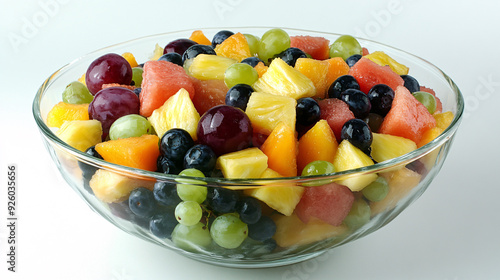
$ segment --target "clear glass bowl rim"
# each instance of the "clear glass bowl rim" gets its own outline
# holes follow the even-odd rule
[[[455,82],[438,67],[426,60],[403,50],[373,40],[356,37],[360,42],[368,42],[397,52],[413,60],[417,60],[439,73],[447,82],[451,91],[455,94],[456,110],[452,122],[440,135],[427,144],[413,151],[402,156],[368,166],[344,171],[321,175],[272,178],[264,178],[232,179],[208,177],[189,177],[148,171],[115,164],[90,156],[70,146],[60,139],[45,123],[40,111],[41,101],[45,93],[50,86],[52,81],[59,73],[71,68],[81,60],[90,56],[94,56],[100,52],[123,45],[143,40],[189,32],[196,30],[211,31],[216,31],[229,28],[209,27],[205,28],[194,28],[145,36],[125,41],[96,50],[78,58],[58,69],[46,79],[37,91],[32,106],[32,112],[35,120],[44,138],[53,145],[73,156],[79,161],[100,168],[105,169],[128,176],[140,178],[153,178],[160,181],[170,181],[178,179],[195,179],[212,186],[253,186],[290,183],[305,183],[317,180],[329,180],[336,181],[347,177],[386,171],[399,166],[403,166],[416,160],[426,155],[450,140],[458,128],[464,112],[464,97]],[[266,31],[272,28],[280,28],[286,31],[300,32],[304,35],[321,36],[340,36],[344,34],[308,30],[303,29],[280,27],[250,27],[231,27],[231,29],[243,32],[253,30]]]

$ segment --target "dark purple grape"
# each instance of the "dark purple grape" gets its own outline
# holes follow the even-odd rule
[[[173,52],[177,53],[181,55],[190,47],[197,44],[195,41],[188,39],[180,38],[182,39],[177,39],[172,41],[167,44],[164,48],[163,54],[171,53]]]
[[[355,54],[351,56],[346,59],[346,62],[349,67],[355,66],[353,65],[358,62],[362,57],[363,56],[359,54]]]
[[[308,126],[313,124],[317,122],[320,118],[320,108],[318,102],[312,98],[308,97],[304,98],[297,99],[296,112],[296,118],[297,124],[304,126]]]
[[[103,84],[108,84],[115,83],[125,85],[130,85],[132,81],[132,68],[126,59],[117,54],[109,53],[98,58],[91,63],[87,69],[85,79],[86,84],[90,92],[94,95],[102,89]]]
[[[225,104],[231,106],[239,108],[245,112],[250,97],[253,92],[254,92],[253,88],[249,85],[245,84],[237,84],[229,89],[226,95],[225,102]]]
[[[198,55],[201,54],[217,55],[215,51],[211,46],[198,44],[199,45],[194,45],[190,47],[183,53],[182,58],[183,64],[186,60],[194,58]]]
[[[226,105],[220,105],[212,108],[205,112],[203,116],[200,119],[197,129],[197,136],[199,143],[207,145],[214,151],[217,156],[228,153],[244,149],[250,146],[251,144],[253,132],[251,123],[248,117],[241,109]]]
[[[212,40],[212,47],[214,48],[228,38],[233,35],[234,35],[234,33],[228,30],[221,30],[215,34]]]
[[[158,60],[162,60],[166,61],[171,62],[180,66],[183,66],[182,60],[182,56],[179,54],[175,52],[169,52],[171,53],[167,53],[161,56]]]
[[[234,212],[235,210],[239,195],[237,191],[224,188],[220,187],[208,187],[207,197],[208,205],[217,213],[221,214]]]
[[[367,117],[371,109],[371,105],[370,100],[366,94],[359,90],[355,89],[347,89],[341,93],[340,99],[349,105],[349,109],[353,112],[354,116],[361,119]]]
[[[339,77],[329,86],[328,93],[328,97],[331,98],[335,98],[340,99],[340,96],[342,92],[348,89],[360,89],[359,85],[355,78],[353,76],[349,75],[344,75]]]
[[[241,62],[241,63],[245,63],[253,67],[254,67],[260,62],[265,63],[262,60],[257,57],[250,57],[243,59]]]
[[[347,140],[353,145],[358,148],[362,151],[369,154],[370,149],[373,139],[373,135],[367,123],[362,120],[358,119],[352,119],[345,122],[342,128],[341,133],[341,140]]]
[[[306,53],[299,49],[300,48],[291,47],[277,55],[281,58],[281,59],[289,65],[293,67],[295,66],[296,62],[299,58],[307,58],[307,57]]]
[[[206,177],[210,176],[215,168],[217,156],[214,152],[209,146],[201,144],[197,144],[188,150],[184,158],[184,169],[196,169],[202,172]]]
[[[249,237],[254,240],[259,241],[265,241],[272,238],[275,233],[277,228],[275,223],[270,217],[266,216],[262,216],[256,223],[248,225],[248,237]]]
[[[173,161],[178,162],[182,162],[187,151],[195,144],[190,134],[186,130],[178,128],[168,130],[161,138],[160,141],[160,153],[164,155]]]
[[[110,127],[115,120],[123,116],[131,114],[139,114],[140,101],[137,95],[132,90],[121,87],[111,87],[99,91],[94,97],[93,101],[89,104],[88,111],[90,119],[100,120],[103,130],[103,139],[106,139]]]
[[[370,112],[375,113],[385,117],[390,110],[392,106],[392,102],[395,94],[391,87],[384,84],[377,84],[370,89],[367,95],[370,100],[372,107]]]
[[[401,75],[401,79],[402,78],[404,82],[404,86],[412,93],[418,91],[420,91],[420,86],[417,80],[413,77],[409,75]]]

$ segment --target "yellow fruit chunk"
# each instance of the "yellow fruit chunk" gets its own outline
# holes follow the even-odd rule
[[[107,161],[116,164],[151,171],[156,171],[157,167],[156,162],[159,155],[159,136],[146,134],[139,137],[121,138],[116,140],[112,140],[100,143],[95,146],[96,151]]]
[[[132,68],[137,67],[138,65],[138,64],[133,54],[129,52],[126,52],[122,54],[122,58],[123,56],[129,63]]]
[[[408,74],[409,70],[410,69],[406,66],[398,62],[385,53],[381,51],[376,51],[372,53],[364,56],[365,57],[369,59],[379,65],[382,66],[388,65],[393,71],[399,75],[404,75]]]
[[[159,59],[163,54],[164,48],[162,48],[158,43],[157,45],[156,43],[155,48],[152,55],[151,54],[150,60],[155,60],[155,61]]]
[[[318,60],[310,58],[300,58],[296,60],[295,69],[296,69],[310,79],[313,83],[316,89],[316,93],[314,97],[319,98],[324,98],[327,90],[329,86],[328,81],[324,78],[327,76],[330,64],[326,61]]]
[[[139,187],[144,187],[152,190],[154,185],[154,181],[150,181],[133,178],[118,174],[114,172],[103,169],[98,169],[92,177],[89,183],[90,188],[92,189],[96,197],[100,200],[107,203],[114,203],[124,201],[129,195],[131,191]]]
[[[335,57],[325,60],[325,61],[329,63],[328,73],[327,74],[326,78],[328,87],[339,77],[343,75],[347,75],[349,71],[350,68],[346,62],[340,57]]]
[[[430,142],[440,135],[443,131],[444,130],[438,127],[433,127],[425,132],[422,136],[418,143],[418,148],[419,148]]]
[[[83,75],[82,73],[82,76],[77,80],[80,82],[84,84],[85,86],[86,84],[85,78],[86,74],[85,72]]]
[[[316,88],[313,82],[303,74],[289,65],[280,58],[274,58],[266,72],[252,86],[256,91],[269,93],[277,95],[290,97],[296,99],[307,97],[312,97],[316,95]]]
[[[207,38],[203,32],[204,31],[198,30],[194,30],[189,38],[189,39],[199,44],[206,45],[211,45],[211,41]]]
[[[318,219],[313,219],[306,224],[304,223],[294,214],[290,216],[274,215],[271,217],[275,222],[277,229],[275,234],[273,237],[277,243],[278,246],[283,247],[306,245],[315,242],[335,237],[339,237],[340,238],[349,231],[346,225],[337,226],[333,226]]]
[[[298,144],[295,132],[295,127],[291,127],[281,121],[268,137],[260,148],[264,154],[266,154],[268,158],[268,166],[275,171],[284,176],[289,177],[297,176],[297,166],[296,159],[298,151]]]
[[[380,162],[392,159],[403,155],[417,149],[417,145],[411,140],[402,137],[386,134],[372,133],[373,137],[373,141],[371,147],[371,155],[375,161]]]
[[[52,127],[61,127],[62,124],[67,121],[80,120],[89,120],[88,109],[89,104],[69,104],[61,101],[54,106],[49,112],[47,116],[47,126]]]
[[[198,123],[200,116],[190,98],[188,91],[182,88],[165,102],[160,108],[154,110],[150,117],[148,119],[153,126],[158,136],[162,137],[165,132],[173,128],[181,128],[187,131],[195,141],[197,139],[196,132]]]
[[[388,181],[389,191],[386,197],[382,200],[377,202],[373,202],[370,204],[372,216],[395,207],[401,199],[405,198],[409,194],[411,190],[419,184],[421,178],[420,174],[411,170],[407,168],[402,168],[397,170],[385,173],[379,174],[382,176]]]
[[[228,57],[236,60],[239,62],[244,59],[252,56],[250,50],[248,43],[245,37],[242,33],[235,33],[216,46],[214,50],[218,56]]]
[[[336,155],[333,163],[336,171],[339,172],[373,165],[373,161],[371,160],[369,156],[364,153],[359,149],[346,140],[343,140],[338,147]],[[354,192],[361,190],[372,182],[377,179],[377,174],[373,174],[355,175],[351,176],[338,182],[338,183],[346,186]]]
[[[237,60],[230,58],[215,55],[201,54],[193,58],[188,64],[187,69],[187,73],[193,77],[202,80],[210,80],[214,79],[223,80],[225,73],[226,69],[233,64],[238,62]]]
[[[102,132],[102,126],[100,122],[96,120],[77,120],[73,121],[68,121],[63,124],[55,134],[63,141],[72,147],[81,151],[84,152],[89,148],[101,142]]]
[[[273,185],[272,183],[268,186],[263,186],[256,188],[247,189],[244,191],[245,195],[254,197],[265,203],[268,206],[284,215],[289,216],[292,214],[296,206],[299,202],[305,188],[291,184],[286,184],[288,185],[277,183]],[[261,178],[278,178],[284,176],[269,168],[268,168],[262,173]]]
[[[268,158],[260,149],[256,148],[249,148],[243,150],[221,155],[217,160],[216,166],[221,170],[225,178],[259,178],[264,171],[267,167],[267,162]]]
[[[338,146],[336,138],[331,128],[326,120],[320,120],[299,139],[298,154],[297,159],[298,173],[301,173],[304,167],[311,162],[319,160],[327,161],[333,163]]]
[[[251,95],[247,104],[246,113],[250,120],[251,121],[254,132],[269,135],[275,128],[280,121],[286,124],[290,127],[295,127],[296,117],[296,100],[290,97],[274,95],[273,94],[258,92],[253,92]]]
[[[435,118],[436,122],[436,127],[438,127],[444,130],[450,125],[454,118],[454,116],[453,112],[449,111],[441,113],[436,113],[432,116]]]

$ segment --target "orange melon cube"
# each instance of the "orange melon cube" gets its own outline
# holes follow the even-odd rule
[[[107,141],[100,143],[95,146],[96,151],[102,156],[104,160],[116,164],[151,171],[156,171],[157,167],[156,165],[157,159],[160,154],[159,147],[159,136],[146,134],[139,137],[133,137]]]
[[[350,68],[349,67],[345,61],[340,57],[336,57],[325,60],[325,61],[329,63],[328,72],[326,76],[327,91],[330,85],[340,76],[348,74]]]
[[[207,38],[203,32],[204,31],[198,30],[194,30],[189,39],[199,44],[206,45],[211,45],[211,41]]]
[[[260,62],[253,68],[257,71],[259,78],[262,77],[263,74],[266,73],[269,67],[264,64],[265,63]]]
[[[324,98],[327,90],[330,84],[328,84],[328,79],[324,79],[328,74],[330,66],[330,62],[309,58],[300,58],[296,60],[295,68],[311,80],[316,88],[316,93],[315,98]]]
[[[261,147],[261,149],[268,158],[268,166],[269,168],[286,177],[297,176],[297,163],[298,143],[295,132],[295,129],[283,122],[280,122],[271,133]]]
[[[297,162],[298,172],[301,173],[305,166],[311,162],[321,160],[333,163],[338,145],[335,135],[326,120],[320,120],[299,139],[298,146],[298,151]]]
[[[237,33],[232,35],[225,40],[220,44],[215,47],[215,51],[217,55],[225,57],[234,59],[240,62],[244,59],[252,56],[250,50],[248,43],[245,37],[242,33]]]
[[[89,104],[69,104],[61,101],[52,108],[49,112],[47,116],[47,125],[50,127],[56,127],[60,128],[62,124],[66,121],[83,120],[89,120],[88,109]]]

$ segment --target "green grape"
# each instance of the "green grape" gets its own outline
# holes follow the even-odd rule
[[[196,224],[201,221],[200,220],[203,212],[201,207],[200,204],[194,201],[183,201],[178,204],[175,209],[175,216],[177,220],[179,223],[187,226],[191,226]]]
[[[413,96],[428,109],[429,113],[433,115],[436,110],[437,104],[435,97],[430,93],[422,91],[417,91],[413,93]]]
[[[363,199],[356,199],[353,203],[353,204],[349,213],[346,217],[343,222],[345,224],[351,229],[356,229],[362,226],[367,223],[370,219],[371,214],[371,210],[369,204]]]
[[[248,235],[248,226],[243,222],[239,219],[238,215],[230,214],[225,214],[216,218],[213,222],[211,226],[210,231],[211,236],[215,243],[224,248],[229,249],[233,249],[239,247]]]
[[[207,187],[199,185],[204,185],[207,183],[202,181],[190,179],[176,179],[177,183],[177,193],[180,198],[184,201],[194,201],[200,204],[204,202],[207,196]],[[205,177],[203,173],[196,169],[185,169],[178,174],[182,176],[199,177]]]
[[[335,171],[335,167],[331,162],[325,161],[313,161],[305,166],[301,174],[303,176],[310,176],[327,174],[336,172]],[[305,186],[318,186],[327,184],[331,182],[331,180],[319,180],[312,182],[302,184]]]
[[[93,99],[93,96],[88,89],[84,84],[78,81],[74,81],[69,84],[65,89],[62,94],[63,102],[70,104],[86,104],[90,103]]]
[[[199,222],[194,225],[190,226],[179,224],[175,227],[172,233],[171,239],[174,244],[178,247],[185,250],[192,252],[198,251],[207,247],[211,244],[212,240],[210,233],[206,225]]]
[[[134,82],[134,86],[139,87],[141,87],[143,78],[143,68],[139,67],[136,67],[132,68],[132,81]]]
[[[258,50],[259,40],[260,40],[258,37],[251,34],[243,34],[245,37],[249,46],[251,55],[253,56],[257,54],[258,54]]]
[[[114,121],[110,128],[109,132],[109,136],[111,140],[116,140],[122,138],[139,137],[145,134],[154,134],[154,129],[150,122],[144,117],[140,115],[134,114],[130,114],[121,117]]]
[[[258,57],[262,60],[267,64],[269,64],[270,60],[276,55],[282,52],[290,47],[290,38],[286,31],[278,28],[273,28],[275,29],[271,29],[264,33],[259,41],[258,48]]]
[[[375,202],[383,200],[387,195],[389,191],[389,187],[386,179],[382,177],[379,176],[375,181],[371,183],[362,190],[362,193],[364,197],[370,201]]]
[[[237,63],[228,67],[225,72],[224,77],[224,81],[227,87],[230,88],[237,84],[246,84],[251,86],[259,78],[257,71],[251,66],[245,63]]]
[[[355,54],[362,54],[362,48],[357,39],[352,36],[348,35],[342,35],[334,41],[330,47],[330,57],[340,57],[345,60],[349,57]]]

